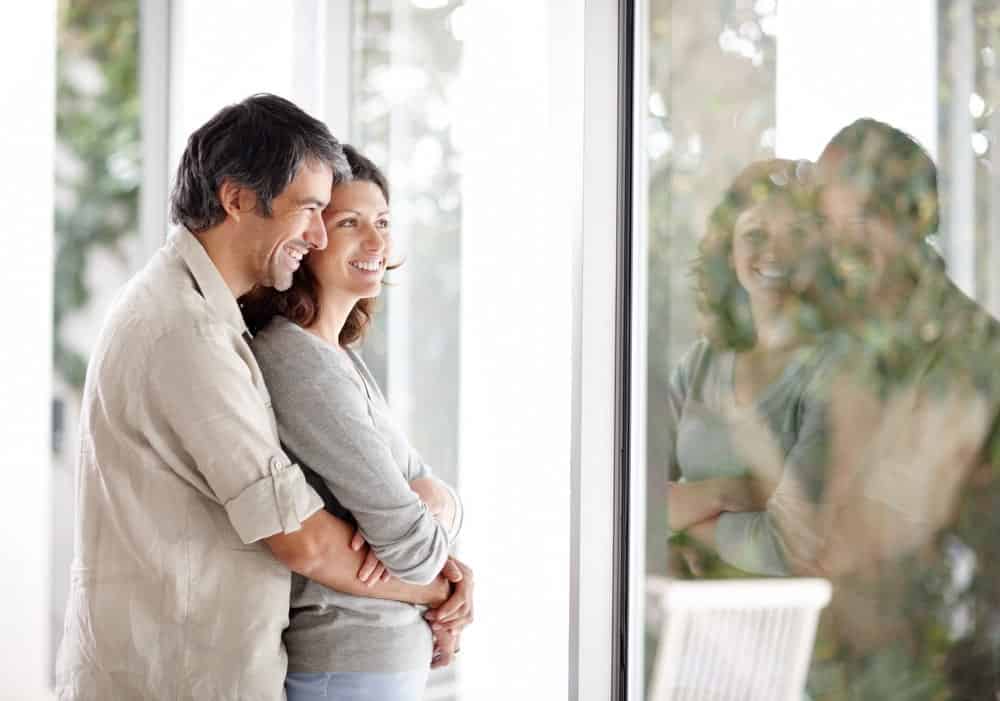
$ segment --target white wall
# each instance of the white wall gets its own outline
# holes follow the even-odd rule
[[[7,167],[0,170],[0,205],[5,215],[0,251],[5,262],[7,295],[0,352],[0,465],[5,482],[0,493],[0,532],[5,535],[0,557],[0,621],[0,698],[22,701],[46,698],[49,678],[48,659],[49,526],[51,509],[50,423],[55,104],[56,0],[38,0],[18,6],[16,21],[0,22],[0,65],[5,66],[0,81],[5,102],[0,112],[0,149]]]

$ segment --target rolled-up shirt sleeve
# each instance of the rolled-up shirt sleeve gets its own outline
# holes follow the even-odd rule
[[[241,542],[248,544],[278,533],[290,533],[301,529],[301,522],[324,507],[321,498],[306,482],[301,470],[281,449],[267,398],[255,387],[250,363],[255,362],[248,348],[245,356],[232,347],[232,340],[219,325],[206,324],[169,332],[157,341],[151,360],[147,392],[151,415],[176,436],[191,459],[171,465],[177,473],[206,495],[223,506]]]

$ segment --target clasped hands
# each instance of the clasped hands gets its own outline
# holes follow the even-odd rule
[[[471,568],[454,557],[449,557],[439,574],[449,583],[450,594],[442,604],[427,611],[424,616],[433,632],[435,645],[431,668],[444,667],[451,663],[460,650],[460,635],[463,629],[473,621],[473,600],[474,580]],[[434,517],[440,521],[445,521],[453,512],[450,493],[436,480],[429,477],[410,481],[410,487],[420,498]],[[350,545],[354,551],[365,550],[365,557],[357,575],[359,579],[370,587],[381,581],[387,581],[392,576],[366,542],[360,530],[356,530]]]

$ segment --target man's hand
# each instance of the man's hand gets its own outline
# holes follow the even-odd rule
[[[474,584],[472,571],[468,566],[454,558],[449,558],[440,574],[452,584],[452,595],[439,607],[428,611],[425,616],[435,634],[439,634],[445,630],[457,633],[473,621],[473,594]]]
[[[434,634],[434,650],[431,665],[432,669],[445,667],[452,663],[457,656],[460,650],[460,633],[446,629]]]
[[[358,579],[365,583],[370,587],[380,581],[387,581],[391,575],[380,560],[378,560],[373,551],[367,544],[359,528],[355,531],[350,544],[351,549],[355,551],[360,551],[363,547],[366,552],[365,558],[357,574]]]

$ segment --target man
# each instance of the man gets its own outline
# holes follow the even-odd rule
[[[901,130],[874,120],[862,119],[841,130],[825,148],[817,164],[823,186],[819,202],[830,234],[831,257],[840,292],[818,301],[837,324],[836,331],[849,338],[870,362],[853,365],[851,374],[871,389],[878,420],[867,423],[899,438],[898,430],[924,426],[906,441],[894,440],[880,449],[879,467],[868,467],[859,498],[891,508],[892,519],[879,530],[895,529],[894,537],[865,552],[870,557],[894,557],[902,549],[920,547],[954,516],[959,487],[984,449],[994,389],[994,372],[1000,326],[987,312],[961,292],[946,275],[943,263],[929,242],[938,230],[937,169],[921,146]],[[846,411],[831,418],[843,421],[849,411],[857,424],[864,421],[858,404],[842,402]],[[951,421],[947,441],[933,434],[934,422]],[[906,486],[899,484],[904,475],[889,472],[892,465],[905,470]],[[862,461],[861,454],[853,458],[838,457],[837,463]],[[869,463],[878,458],[867,445]]]
[[[456,590],[442,577],[423,587],[392,580],[369,586],[357,578],[366,553],[351,547],[353,528],[322,510],[322,501],[280,447],[268,394],[252,352],[236,298],[258,284],[285,290],[304,257],[327,244],[322,215],[333,185],[349,173],[339,144],[322,124],[282,98],[259,94],[222,110],[189,137],[171,198],[171,217],[180,227],[118,297],[106,319],[88,368],[82,406],[75,553],[63,641],[57,666],[57,691],[62,699],[282,699],[286,663],[280,635],[287,624],[291,570],[341,591],[441,606],[438,618],[460,626],[469,614],[472,582],[467,569],[452,562],[445,569]]]
[[[781,527],[790,563],[801,574],[820,574],[834,581],[834,598],[821,626],[810,687],[817,698],[883,699],[993,698],[1000,690],[995,593],[1000,574],[990,563],[996,562],[997,492],[992,462],[997,404],[998,323],[953,284],[929,241],[938,229],[937,169],[917,141],[890,125],[864,118],[842,129],[825,148],[817,163],[821,183],[820,206],[830,239],[833,284],[823,284],[815,302],[844,350],[843,372],[831,382],[827,472],[819,512],[813,515],[786,492],[793,478],[780,485],[769,507]]]

